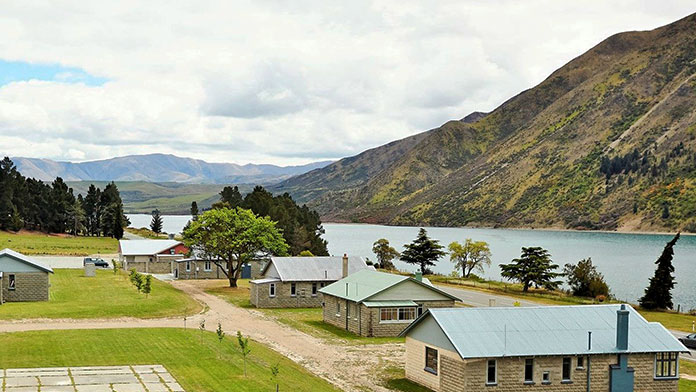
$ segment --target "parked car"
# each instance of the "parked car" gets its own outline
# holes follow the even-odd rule
[[[88,257],[83,259],[83,265],[92,264],[93,264],[97,267],[108,268],[109,266],[108,262],[107,262],[100,258],[90,258]]]
[[[687,337],[679,338],[679,339],[687,348],[696,349],[696,333],[692,333],[692,334],[685,336]]]

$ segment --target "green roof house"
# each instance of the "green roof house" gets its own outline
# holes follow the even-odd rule
[[[54,273],[50,267],[44,266],[33,259],[10,249],[0,250],[0,304],[6,302],[48,301],[49,297],[49,274]]]
[[[438,392],[463,391],[597,391],[618,392],[651,391],[678,392],[679,354],[688,351],[674,336],[659,323],[649,322],[627,304],[600,305],[430,309],[401,333],[406,339],[406,356],[405,373],[407,378]]]
[[[361,336],[375,337],[396,336],[427,309],[445,307],[453,307],[457,298],[436,288],[419,274],[415,277],[411,277],[380,272],[373,270],[361,270],[346,277],[319,290],[323,297],[323,321]]]

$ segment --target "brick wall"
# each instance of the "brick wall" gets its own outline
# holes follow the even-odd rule
[[[262,308],[300,308],[321,307],[322,301],[322,295],[318,291],[321,285],[317,282],[317,294],[312,296],[312,282],[296,282],[296,296],[291,295],[291,282],[276,282],[276,294],[273,298],[269,296],[269,289],[270,283],[265,283],[259,284],[250,282],[250,301],[254,306]]]
[[[15,290],[9,290],[9,277],[10,273],[3,274],[2,283],[3,301],[10,302],[48,301],[49,297],[49,274],[45,272],[25,272],[23,273],[14,273],[15,277]]]

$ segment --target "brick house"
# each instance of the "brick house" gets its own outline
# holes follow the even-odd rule
[[[366,264],[364,259],[360,257],[349,257],[345,255],[341,257],[272,257],[261,272],[261,278],[250,281],[250,301],[252,305],[262,308],[319,307],[323,304],[319,290],[323,287],[335,282],[351,273],[366,269],[375,269]]]
[[[674,392],[678,391],[679,367],[679,353],[689,351],[661,324],[648,322],[629,305],[605,305],[487,308],[431,309],[412,324],[401,335],[406,337],[406,377],[437,392],[468,391],[542,391]]]
[[[9,249],[4,249],[0,251],[0,282],[1,286],[0,295],[0,304],[6,302],[48,301],[49,297],[49,274],[54,273],[51,268],[44,266],[32,259],[24,255]]]
[[[189,251],[188,247],[179,241],[173,240],[119,240],[119,260],[124,270],[129,270],[134,267],[138,272],[144,273],[165,274],[174,273],[174,261],[185,258]]]
[[[453,307],[457,298],[436,288],[419,274],[413,277],[380,272],[372,270],[361,270],[320,290],[323,296],[323,321],[361,336],[375,337],[398,336],[404,329],[427,309],[442,307]]]

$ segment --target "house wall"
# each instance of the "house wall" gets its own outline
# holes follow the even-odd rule
[[[182,259],[186,256],[182,254],[176,254],[178,255],[160,257],[154,256],[126,256],[123,261],[123,267],[125,271],[134,268],[141,273],[147,273],[164,274],[173,273],[174,269],[173,261]]]
[[[275,297],[269,297],[269,289],[270,283],[266,283],[258,284],[250,281],[250,301],[254,306],[262,308],[300,308],[321,307],[322,303],[322,294],[318,292],[321,287],[321,282],[317,282],[317,295],[312,295],[312,282],[296,282],[296,296],[291,296],[291,282],[276,282],[276,293]],[[332,282],[324,282],[326,286]]]
[[[191,271],[186,271],[186,262],[174,262],[174,268],[179,270],[178,271],[177,279],[226,279],[227,277],[222,269],[212,262],[210,271],[205,270],[205,262],[191,261]]]
[[[33,272],[7,272],[3,273],[2,283],[2,298],[4,302],[16,302],[47,301],[49,298],[49,277],[47,272],[39,271]],[[15,290],[9,290],[9,274],[15,274]]]
[[[585,368],[577,368],[577,356],[572,356],[571,379],[572,383],[562,383],[562,356],[535,357],[534,385],[524,384],[524,373],[525,357],[497,359],[498,382],[496,386],[486,385],[487,359],[463,360],[454,352],[437,347],[438,353],[438,376],[424,370],[425,364],[425,350],[426,344],[409,336],[406,340],[406,378],[440,392],[468,391],[466,392],[536,390],[570,392],[585,392],[587,388],[587,359],[585,359]],[[635,369],[634,390],[644,392],[678,392],[678,380],[654,380],[654,354],[631,354],[629,358],[629,365]],[[595,391],[609,391],[609,366],[617,362],[616,355],[592,355],[591,360],[591,388]],[[542,384],[542,374],[546,371],[550,371],[550,384]]]

